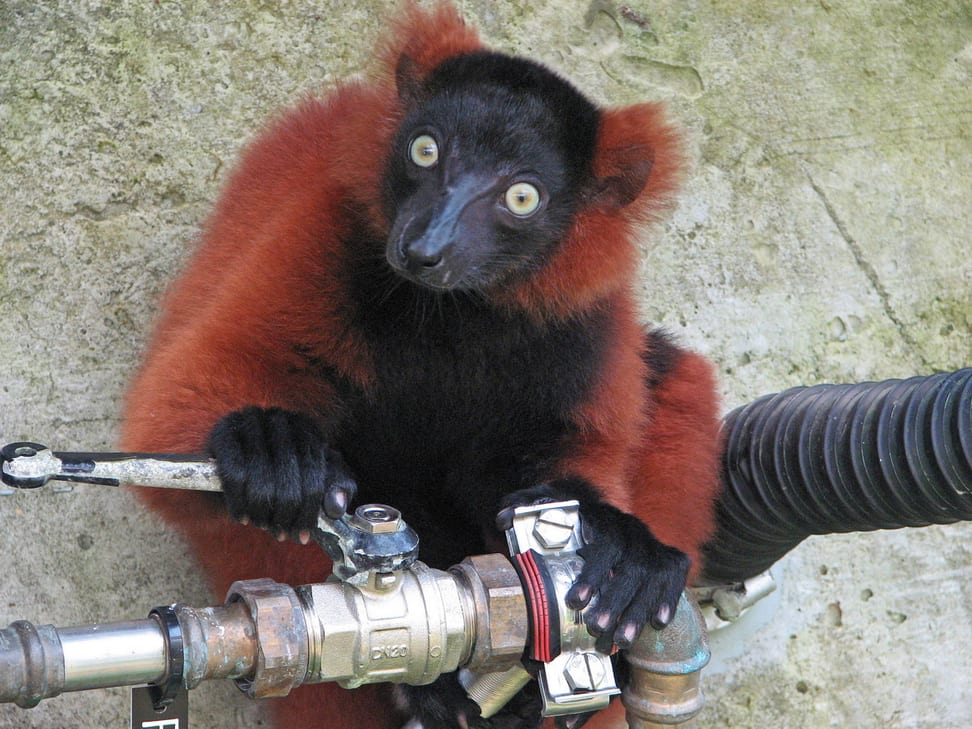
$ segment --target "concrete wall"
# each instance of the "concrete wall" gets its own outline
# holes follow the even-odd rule
[[[606,104],[663,98],[687,130],[694,164],[681,205],[667,225],[646,239],[642,287],[645,319],[666,325],[719,364],[727,407],[791,385],[905,376],[972,365],[972,92],[972,9],[965,0],[819,0],[811,2],[686,0],[555,2],[464,0],[462,9],[496,47],[550,62]],[[173,274],[244,140],[276,109],[361,69],[392,1],[277,2],[3,0],[0,17],[0,441],[35,439],[62,450],[111,448],[123,387],[137,360],[160,293]],[[756,625],[716,639],[718,664],[707,676],[709,704],[699,726],[717,728],[972,727],[972,528],[965,525],[885,534],[818,538],[803,545],[777,568],[783,588]],[[63,624],[142,616],[150,606],[180,599],[204,605],[209,600],[180,543],[123,493],[82,486],[71,493],[23,493],[0,499],[0,625],[21,618]],[[57,698],[29,712],[0,705],[0,727],[123,726],[128,706],[124,690]],[[224,685],[202,688],[192,696],[197,727],[259,726],[258,712]]]

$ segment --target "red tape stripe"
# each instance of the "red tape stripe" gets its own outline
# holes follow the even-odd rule
[[[533,629],[533,644],[531,650],[531,657],[542,662],[552,661],[550,637],[550,620],[547,597],[543,582],[532,552],[516,554],[516,559],[523,575],[528,593],[528,600]]]

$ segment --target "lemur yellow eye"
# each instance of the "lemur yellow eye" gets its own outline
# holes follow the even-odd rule
[[[438,159],[438,146],[436,140],[430,135],[424,134],[416,137],[411,143],[409,149],[409,156],[412,162],[421,167],[427,168],[435,165]]]
[[[507,208],[515,215],[521,217],[525,217],[535,213],[540,204],[540,194],[538,190],[534,185],[524,182],[519,182],[512,185],[505,193],[505,203]]]

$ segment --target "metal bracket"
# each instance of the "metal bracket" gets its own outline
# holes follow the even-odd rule
[[[545,717],[592,712],[605,708],[613,696],[619,693],[610,656],[596,650],[596,638],[589,633],[583,620],[583,612],[566,607],[566,596],[583,564],[583,559],[576,553],[583,545],[578,501],[566,501],[516,508],[511,528],[507,532],[507,539],[514,562],[537,566],[533,578],[526,575],[534,566],[522,571],[526,590],[532,604],[543,603],[534,614],[547,610],[547,619],[532,620],[535,645],[538,637],[549,642],[538,677]],[[534,645],[534,657],[539,656]]]
[[[695,595],[705,619],[707,628],[710,632],[735,622],[752,606],[775,591],[777,585],[771,573],[767,571],[738,583],[695,587],[692,590]]]

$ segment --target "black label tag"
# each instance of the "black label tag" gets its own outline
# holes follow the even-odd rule
[[[171,703],[161,712],[154,710],[151,688],[147,686],[132,687],[131,698],[131,729],[189,729],[188,710],[188,692],[183,689],[178,692]]]

